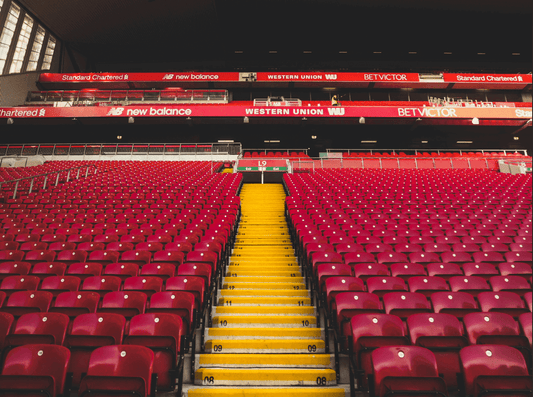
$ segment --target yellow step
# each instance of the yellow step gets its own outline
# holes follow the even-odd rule
[[[218,304],[222,306],[264,306],[279,305],[284,306],[288,305],[305,306],[311,305],[311,300],[309,296],[287,297],[285,296],[281,297],[278,295],[269,297],[263,296],[232,296],[222,297],[218,300]]]
[[[294,267],[294,270],[284,271],[280,271],[276,270],[274,271],[268,271],[241,269],[237,272],[227,272],[225,276],[233,278],[237,277],[256,276],[269,276],[292,277],[301,277],[301,273],[298,267]]]
[[[282,259],[274,258],[260,258],[256,259],[250,258],[242,258],[230,258],[230,265],[236,265],[234,266],[252,264],[263,265],[267,264],[272,265],[281,265],[285,264],[290,265],[298,265],[298,262],[296,258],[280,258]]]
[[[233,283],[223,283],[223,289],[233,290],[242,289],[274,290],[285,289],[290,289],[301,290],[306,288],[304,283],[300,283],[296,282],[295,283],[277,282],[237,282]],[[268,279],[271,277],[266,277],[264,279]]]
[[[258,245],[250,246],[236,246],[233,248],[233,252],[242,251],[249,251],[254,252],[254,253],[258,251],[265,252],[272,252],[279,251],[284,253],[287,251],[294,252],[294,248],[290,245],[284,244],[286,245],[281,245],[273,247],[269,246],[256,246]]]
[[[296,315],[265,315],[261,316],[257,315],[217,315],[212,318],[213,327],[262,327],[262,328],[271,326],[274,327],[299,327],[303,328],[310,327],[316,327],[316,316]]]
[[[195,372],[195,384],[210,385],[253,385],[264,386],[265,384],[274,385],[281,385],[316,386],[319,378],[322,385],[332,385],[336,384],[336,374],[334,370],[328,369],[297,369],[293,368],[287,369],[248,369],[226,368],[201,368]]]
[[[265,298],[270,297],[309,297],[309,290],[297,290],[293,289],[277,290],[262,290],[240,289],[235,290],[220,290],[219,292],[222,297],[226,298],[231,297],[261,297]]]
[[[292,314],[309,315],[315,315],[315,308],[312,306],[259,306],[255,307],[251,306],[216,306],[212,309],[215,315],[230,314],[246,314],[244,313],[252,314],[283,314],[288,315]]]
[[[235,388],[225,388],[217,389],[206,387],[208,388],[198,388],[188,390],[187,395],[189,397],[294,397],[345,397],[346,393],[343,388],[335,387],[330,388],[320,387],[310,388],[312,387],[300,388],[296,387],[292,388]]]
[[[249,271],[255,271],[253,270],[245,270],[240,267],[236,272],[231,272],[237,274],[237,276],[226,277],[224,282],[230,284],[238,285],[235,283],[244,283],[242,282],[251,283],[281,283],[300,284],[304,283],[303,277],[294,276],[296,277],[278,276],[275,275],[271,276],[266,275],[262,276],[253,276],[239,277],[241,270],[242,272]],[[287,288],[288,289],[292,289],[292,286]],[[298,269],[293,269],[294,272]],[[290,271],[289,269],[284,271]],[[287,268],[290,269],[290,267]]]
[[[323,354],[325,351],[325,344],[323,340],[317,339],[300,340],[290,339],[277,340],[275,339],[256,339],[248,340],[242,339],[228,340],[226,339],[222,340],[212,339],[205,342],[205,351],[218,354],[241,353],[257,353],[262,355],[269,353],[292,353],[296,354],[309,353],[314,353]]]
[[[255,339],[300,339],[304,340],[315,339],[322,339],[324,336],[324,330],[317,328],[303,328],[272,327],[264,328],[257,327],[251,328],[236,328],[207,328],[205,335],[206,340],[213,339],[235,340],[240,339],[248,340]]]
[[[235,241],[235,246],[249,246],[254,245],[252,246],[259,245],[265,246],[274,245],[286,245],[292,243],[290,239],[282,238],[278,239],[270,237],[266,237],[264,238],[259,238],[237,239]]]
[[[322,368],[334,368],[335,363],[334,356],[329,354],[228,354],[224,355],[216,354],[199,354],[195,364],[203,367],[224,365],[229,367],[255,365],[259,367],[289,367],[296,366]],[[228,341],[222,341],[223,344]]]
[[[236,273],[240,270],[246,271],[247,270],[255,270],[262,269],[266,271],[289,271],[300,268],[295,264],[274,265],[268,264],[252,264],[244,263],[242,264],[238,263],[234,264],[228,266],[227,269],[228,273]]]
[[[250,260],[267,262],[280,261],[292,262],[296,261],[294,253],[280,254],[269,254],[268,257],[262,256],[264,255],[246,253],[242,254],[240,253],[236,253],[230,256],[230,262],[240,262],[244,260],[250,261]]]

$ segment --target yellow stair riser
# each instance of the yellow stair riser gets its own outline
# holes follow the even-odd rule
[[[303,284],[305,280],[301,277],[293,277],[271,276],[255,276],[239,277],[240,272],[245,272],[245,270],[240,270],[240,269],[230,274],[237,274],[237,276],[233,276],[225,278],[225,284],[237,286],[237,283],[243,283],[241,282],[252,283],[269,283],[278,283],[299,284]],[[263,288],[258,285],[256,287],[260,289]],[[286,289],[292,289],[292,286],[291,286]]]
[[[249,276],[256,277],[264,276],[281,277],[293,277],[295,278],[302,277],[301,272],[295,268],[295,270],[285,271],[269,271],[263,270],[265,271],[253,270],[245,270],[239,269],[238,271],[226,273],[226,277],[231,278],[237,278],[241,277],[241,278]],[[226,280],[229,281],[238,281],[236,280]]]
[[[263,260],[266,262],[274,260],[278,261],[283,260],[288,261],[296,259],[294,253],[288,252],[282,254],[276,253],[269,253],[267,257],[260,255],[260,252],[256,252],[252,253],[248,252],[236,252],[231,255],[230,261],[236,261],[238,262],[242,260],[253,260],[258,261]]]
[[[271,326],[272,327],[297,327],[301,328],[316,327],[316,316],[295,315],[289,316],[290,315],[282,316],[267,316],[269,315],[259,316],[248,315],[242,316],[235,315],[233,316],[213,316],[212,321],[213,327],[218,327],[222,328],[229,327],[258,327],[262,328]]]
[[[243,297],[234,296],[230,297],[222,297],[218,299],[218,304],[222,306],[264,306],[279,305],[283,306],[290,305],[303,306],[307,306],[311,305],[311,300],[309,296],[301,297],[282,297],[276,296],[266,297],[262,296],[258,297],[248,296]]]
[[[205,334],[206,340],[213,339],[222,339],[227,340],[242,339],[246,340],[257,339],[300,339],[304,340],[315,339],[323,339],[324,335],[324,331],[318,328],[298,328],[276,327],[262,328],[257,327],[253,328],[207,328]]]
[[[318,353],[320,354],[325,352],[325,343],[321,340],[302,340],[286,339],[282,340],[268,339],[261,339],[245,340],[241,339],[235,340],[216,340],[212,340],[206,341],[205,346],[206,351],[217,354],[240,353],[257,353],[261,354],[272,353]]]
[[[240,269],[245,270],[257,270],[262,269],[271,271],[275,271],[280,270],[289,271],[299,269],[298,265],[295,263],[288,263],[286,262],[278,264],[272,263],[264,264],[266,263],[243,262],[235,262],[227,267],[229,273],[239,271]]]
[[[201,354],[197,356],[196,363],[201,366],[215,366],[226,365],[224,366],[254,365],[266,367],[271,366],[279,367],[294,366],[303,366],[319,368],[334,368],[335,362],[334,355],[328,354],[263,354],[259,355],[255,354],[226,354],[225,356],[210,354]],[[222,341],[224,344],[228,341]]]
[[[195,384],[210,385],[288,385],[308,386],[325,385],[332,385],[336,383],[336,375],[334,370],[328,369],[259,369],[207,368],[202,368],[195,372]]]
[[[187,396],[190,397],[345,397],[346,393],[344,389],[340,388],[313,388],[309,387],[305,388],[252,388],[248,389],[240,388],[231,388],[215,389],[207,387],[202,389],[189,390]]]
[[[312,306],[259,306],[255,307],[249,306],[217,306],[213,308],[213,314],[216,315],[247,314],[277,314],[292,315],[296,314],[301,315],[307,315],[312,316],[316,315],[316,309]]]
[[[289,265],[298,266],[298,263],[296,259],[284,258],[280,259],[272,258],[265,258],[257,259],[249,258],[251,259],[243,258],[230,258],[230,266],[235,265],[236,266],[241,264],[246,265],[250,264],[262,266],[267,264],[270,265]]]
[[[248,290],[243,289],[239,290],[220,290],[219,292],[221,297],[225,298],[234,297],[260,297],[264,298],[269,297],[309,297],[309,291],[305,290],[258,290]]]

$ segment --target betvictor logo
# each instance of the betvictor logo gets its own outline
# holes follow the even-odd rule
[[[345,115],[345,108],[335,107],[333,108],[329,108],[327,109],[330,116],[341,116]]]
[[[327,80],[337,80],[337,74],[325,74],[326,81]]]

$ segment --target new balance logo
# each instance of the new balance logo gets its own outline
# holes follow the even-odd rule
[[[337,80],[337,74],[325,74],[326,81],[327,80]]]
[[[327,109],[330,116],[341,116],[345,115],[345,108],[335,107],[331,108],[329,108]]]
[[[166,74],[163,78],[163,80],[172,80],[174,76],[174,74]]]
[[[116,108],[111,108],[107,114],[106,116],[119,116],[123,114],[124,108],[120,107]]]

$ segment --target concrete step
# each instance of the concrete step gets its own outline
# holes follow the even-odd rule
[[[235,241],[235,246],[254,246],[258,245],[265,246],[290,245],[292,243],[290,239],[285,238],[281,238],[277,239],[270,237],[262,237],[258,236],[256,237],[252,237],[248,239],[242,238],[237,238]]]
[[[195,362],[197,369],[201,367],[206,368],[213,367],[218,368],[222,365],[233,368],[247,368],[251,367],[264,368],[289,368],[297,366],[307,368],[323,368],[335,369],[335,358],[333,354],[240,354],[231,354],[200,354],[196,356]]]
[[[295,251],[294,250],[291,244],[285,244],[287,245],[273,246],[274,247],[268,246],[256,246],[258,245],[250,246],[235,246],[233,249],[233,253],[244,252],[251,252],[256,253],[257,251],[262,252],[276,252],[278,251],[283,253]]]
[[[261,296],[225,296],[225,297],[218,295],[217,300],[219,306],[277,306],[279,305],[284,306],[288,305],[305,306],[311,305],[311,298],[308,296],[286,297],[274,296],[269,297]]]
[[[259,252],[254,253],[244,252],[234,252],[231,256],[230,260],[237,261],[237,262],[242,259],[259,261],[263,258],[267,262],[269,258],[278,260],[289,259],[296,260],[294,253],[289,253],[289,252],[281,254],[275,253],[269,253],[267,257],[266,257]]]
[[[274,258],[270,257],[264,258],[259,258],[255,256],[250,258],[243,257],[235,258],[230,258],[230,265],[262,265],[280,265],[284,264],[297,266],[298,262],[295,257],[289,258],[284,257],[282,258]]]
[[[298,283],[298,282],[293,283],[281,282],[248,282],[244,281],[247,277],[241,277],[239,281],[233,282],[224,282],[223,289],[233,290],[242,289],[270,290],[275,289],[290,289],[301,290],[306,288],[303,282]],[[262,279],[269,281],[270,277],[265,277]]]
[[[247,388],[243,387],[222,387],[216,388],[196,386],[184,387],[184,396],[187,397],[294,397],[349,397],[349,391],[344,387],[335,386],[317,387],[273,387],[269,388],[261,387],[251,387]]]
[[[248,328],[206,328],[205,335],[205,340],[217,339],[218,340],[241,340],[264,339],[292,339],[290,340],[299,339],[303,340],[318,339],[324,339],[325,333],[324,329],[316,328],[288,328],[284,327],[252,328],[248,327]]]
[[[205,342],[205,351],[207,352],[224,355],[226,353],[252,353],[256,354],[275,353],[291,353],[295,354],[310,353],[325,353],[325,341],[318,339],[299,340],[291,339],[285,339],[281,340],[275,339],[237,339],[233,340],[223,339],[213,339]]]
[[[300,315],[222,315],[213,316],[212,318],[213,327],[219,327],[223,328],[228,327],[236,327],[240,328],[245,327],[292,327],[299,328],[316,327],[317,323],[316,316]]]
[[[250,275],[246,275],[246,273],[260,271],[262,267],[252,268],[251,267],[246,269],[240,268],[234,271],[230,272],[232,276],[224,278],[223,283],[234,284],[246,282],[247,283],[281,283],[300,284],[304,283],[303,277],[293,276],[286,276],[268,275],[260,276]],[[292,267],[287,267],[288,270],[282,270],[291,274],[296,274],[297,270],[299,273],[299,268],[295,267],[291,268]],[[258,290],[262,287],[257,286]],[[290,287],[286,289],[293,289]]]
[[[240,269],[235,272],[227,272],[225,276],[228,278],[234,278],[254,276],[257,277],[261,276],[282,277],[289,277],[302,278],[302,274],[299,268],[295,266],[293,270],[274,270],[276,271],[268,270],[270,271],[264,270],[254,270],[248,269],[244,270]]]
[[[243,289],[237,289],[233,290],[219,290],[218,293],[220,297],[228,298],[231,297],[242,297],[244,296],[251,297],[309,297],[309,291],[307,290],[286,289],[278,290],[265,290]]]
[[[256,270],[261,269],[269,271],[290,271],[295,269],[299,269],[299,266],[295,263],[296,264],[291,263],[275,264],[266,263],[261,264],[253,262],[242,262],[244,263],[234,262],[226,268],[229,273],[238,273],[239,269],[246,270]]]
[[[257,307],[249,306],[214,306],[212,309],[212,315],[222,315],[245,314],[252,314],[263,315],[267,314],[288,315],[292,315],[296,314],[301,315],[311,315],[316,316],[316,309],[312,306],[255,306]]]
[[[195,384],[215,386],[222,385],[235,385],[251,386],[256,385],[260,386],[271,385],[292,385],[305,386],[332,385],[336,385],[336,374],[334,370],[330,369],[301,369],[297,368],[283,369],[259,369],[225,368],[201,368],[195,372]]]

